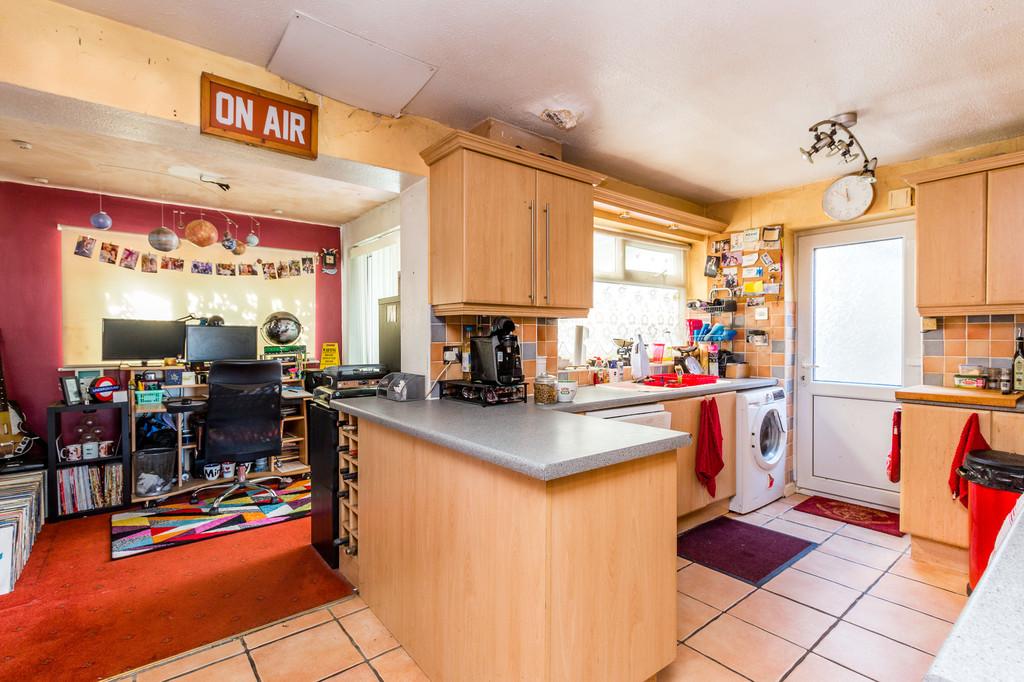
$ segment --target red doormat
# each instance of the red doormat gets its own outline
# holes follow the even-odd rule
[[[350,595],[352,587],[326,565],[310,544],[310,521],[308,517],[151,553],[117,561],[110,559],[110,514],[46,524],[36,542],[27,565],[13,592],[0,598],[0,680],[55,680],[74,682],[106,678]]]
[[[847,523],[894,536],[900,537],[904,534],[899,530],[899,514],[838,500],[817,496],[813,496],[793,508],[798,511]]]
[[[677,554],[681,557],[734,577],[757,587],[761,586],[816,546],[816,544],[802,539],[722,516],[680,534],[677,539]]]

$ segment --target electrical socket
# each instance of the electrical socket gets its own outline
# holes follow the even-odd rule
[[[461,363],[461,350],[459,346],[453,345],[447,345],[443,347],[443,358],[444,362]]]

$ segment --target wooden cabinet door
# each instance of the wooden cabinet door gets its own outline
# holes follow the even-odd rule
[[[992,422],[991,427],[992,434],[989,442],[992,449],[1006,451],[1024,455],[1024,414],[993,411],[991,415]]]
[[[677,449],[677,515],[681,516],[705,507],[715,501],[732,497],[736,490],[735,392],[715,395],[723,434],[723,459],[725,466],[716,478],[716,496],[712,497],[698,479],[695,472],[697,445],[700,427],[700,410],[704,397],[664,402],[665,408],[672,416],[671,429],[690,433],[692,437],[690,445]]]
[[[988,212],[987,257],[987,304],[1013,304],[1024,303],[1024,281],[1021,264],[1024,253],[1024,165],[988,172]]]
[[[537,239],[535,195],[537,170],[474,152],[467,151],[465,156],[464,195],[464,302],[516,305],[535,305],[536,289],[534,251]]]
[[[593,277],[593,188],[589,184],[541,171],[537,171],[538,247],[536,256],[538,304],[545,306],[588,308],[592,307]]]
[[[986,303],[986,173],[977,173],[920,184],[917,190],[916,240],[917,258],[917,303],[918,307],[980,305]]]
[[[922,537],[965,549],[968,544],[968,516],[966,508],[957,500],[953,500],[948,485],[950,465],[966,420],[974,411],[979,414],[982,433],[988,440],[992,432],[993,412],[958,408],[905,404],[902,408],[902,430],[900,520],[901,530],[917,537]]]

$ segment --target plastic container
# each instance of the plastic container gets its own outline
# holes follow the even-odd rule
[[[954,377],[954,386],[959,388],[982,389],[986,388],[987,380],[984,375],[970,375],[956,374]]]
[[[134,486],[136,495],[143,497],[158,495],[169,492],[174,485],[176,452],[174,448],[147,448],[135,451],[133,455],[135,478]]]
[[[642,382],[646,385],[653,386],[678,388],[689,386],[712,384],[718,382],[718,377],[710,375],[686,374],[679,375],[675,374],[657,374],[649,377]]]
[[[158,390],[149,390],[135,391],[135,400],[137,405],[157,405],[163,402],[164,390],[160,389]]]

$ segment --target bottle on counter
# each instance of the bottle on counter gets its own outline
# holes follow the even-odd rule
[[[1016,345],[1016,352],[1013,359],[1013,391],[1024,391],[1024,330],[1017,328]]]

